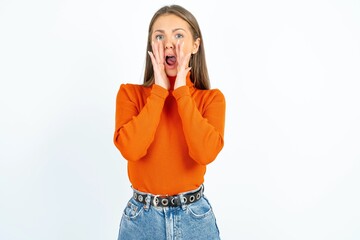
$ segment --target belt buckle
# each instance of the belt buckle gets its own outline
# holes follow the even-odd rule
[[[165,207],[167,207],[168,206],[170,202],[168,198],[168,196],[163,197],[159,195],[155,195],[153,199],[153,206],[157,207],[160,204]]]

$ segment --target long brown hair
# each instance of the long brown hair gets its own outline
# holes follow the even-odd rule
[[[210,83],[205,56],[204,43],[200,29],[200,28],[196,19],[189,11],[182,7],[178,5],[172,5],[168,6],[165,6],[161,8],[155,13],[150,22],[148,31],[148,35],[146,57],[146,62],[144,75],[144,79],[143,86],[151,86],[154,82],[154,73],[153,68],[150,57],[148,54],[148,51],[152,51],[151,44],[151,37],[153,25],[156,20],[160,16],[168,14],[172,14],[178,16],[189,24],[192,35],[194,41],[198,38],[200,38],[200,45],[197,54],[192,54],[190,59],[189,64],[191,68],[190,78],[196,88],[201,89],[210,89]]]

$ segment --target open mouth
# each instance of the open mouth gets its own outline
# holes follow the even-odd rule
[[[165,60],[167,64],[167,65],[172,66],[176,64],[176,57],[174,56],[166,56]]]

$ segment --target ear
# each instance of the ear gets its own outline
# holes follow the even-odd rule
[[[196,54],[198,51],[200,46],[201,40],[202,39],[198,38],[194,41],[193,45],[192,54]]]

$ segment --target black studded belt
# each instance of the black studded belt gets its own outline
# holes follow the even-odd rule
[[[147,204],[148,201],[152,206],[161,207],[174,207],[181,206],[184,204],[190,204],[195,202],[199,200],[203,195],[203,191],[204,189],[202,185],[200,188],[194,191],[190,192],[182,193],[183,194],[169,196],[157,195],[150,194],[138,192],[139,191],[134,190],[133,197],[135,200],[141,203],[146,204]]]

